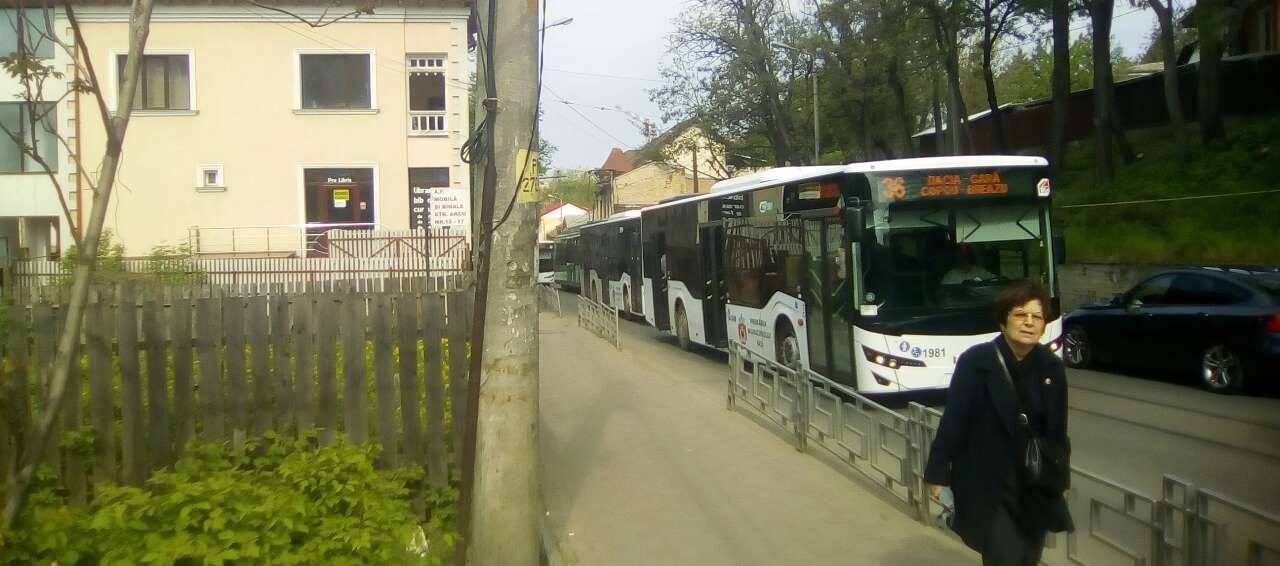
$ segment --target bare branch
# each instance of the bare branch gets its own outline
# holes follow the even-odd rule
[[[294,13],[284,9],[268,5],[252,0],[245,0],[248,4],[271,11],[286,15],[299,21],[313,28],[317,28],[324,27],[345,19],[352,18],[357,18],[361,15],[373,13],[372,3],[364,6],[328,21],[324,21],[324,16],[327,15],[329,9],[327,6],[317,20],[313,22]]]

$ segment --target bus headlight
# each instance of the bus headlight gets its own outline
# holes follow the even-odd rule
[[[863,345],[862,349],[867,360],[875,364],[894,369],[901,367],[926,367],[925,363],[918,360],[907,358],[903,358],[877,351]]]

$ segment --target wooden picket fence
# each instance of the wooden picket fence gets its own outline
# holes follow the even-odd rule
[[[171,465],[194,438],[242,445],[246,438],[273,431],[288,436],[315,429],[321,443],[334,443],[340,434],[355,442],[375,441],[381,445],[381,466],[423,466],[432,485],[446,485],[461,433],[469,343],[470,295],[465,292],[339,292],[219,296],[186,289],[153,290],[126,286],[106,291],[94,290],[86,312],[81,339],[57,433],[59,448],[46,452],[46,462],[61,475],[72,503],[85,503],[95,481],[141,484],[151,472]],[[3,371],[0,375],[0,473],[7,482],[28,445],[34,421],[47,403],[47,382],[66,307],[52,301],[8,305]]]

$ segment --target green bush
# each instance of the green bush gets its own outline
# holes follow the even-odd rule
[[[103,486],[87,510],[65,506],[55,477],[43,473],[15,530],[0,536],[0,564],[163,564],[338,565],[443,564],[451,549],[454,498],[451,489],[426,496],[433,506],[428,552],[409,548],[419,524],[410,507],[411,492],[422,489],[420,469],[377,470],[374,466],[378,449],[341,442],[332,446],[315,446],[314,436],[291,442],[271,435],[260,441],[250,441],[243,452],[235,452],[222,444],[194,443],[171,471],[157,472],[143,487]]]

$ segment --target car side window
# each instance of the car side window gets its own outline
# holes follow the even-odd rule
[[[1166,305],[1201,305],[1212,304],[1212,296],[1213,280],[1206,277],[1182,274],[1175,277],[1165,297]]]
[[[1144,305],[1157,305],[1166,304],[1166,296],[1170,289],[1173,281],[1173,275],[1164,275],[1149,280],[1139,285],[1130,295],[1130,302],[1135,302]]]
[[[1213,293],[1215,302],[1212,304],[1223,305],[1235,305],[1247,303],[1252,299],[1252,295],[1247,290],[1240,286],[1227,281],[1215,279],[1215,285]]]

